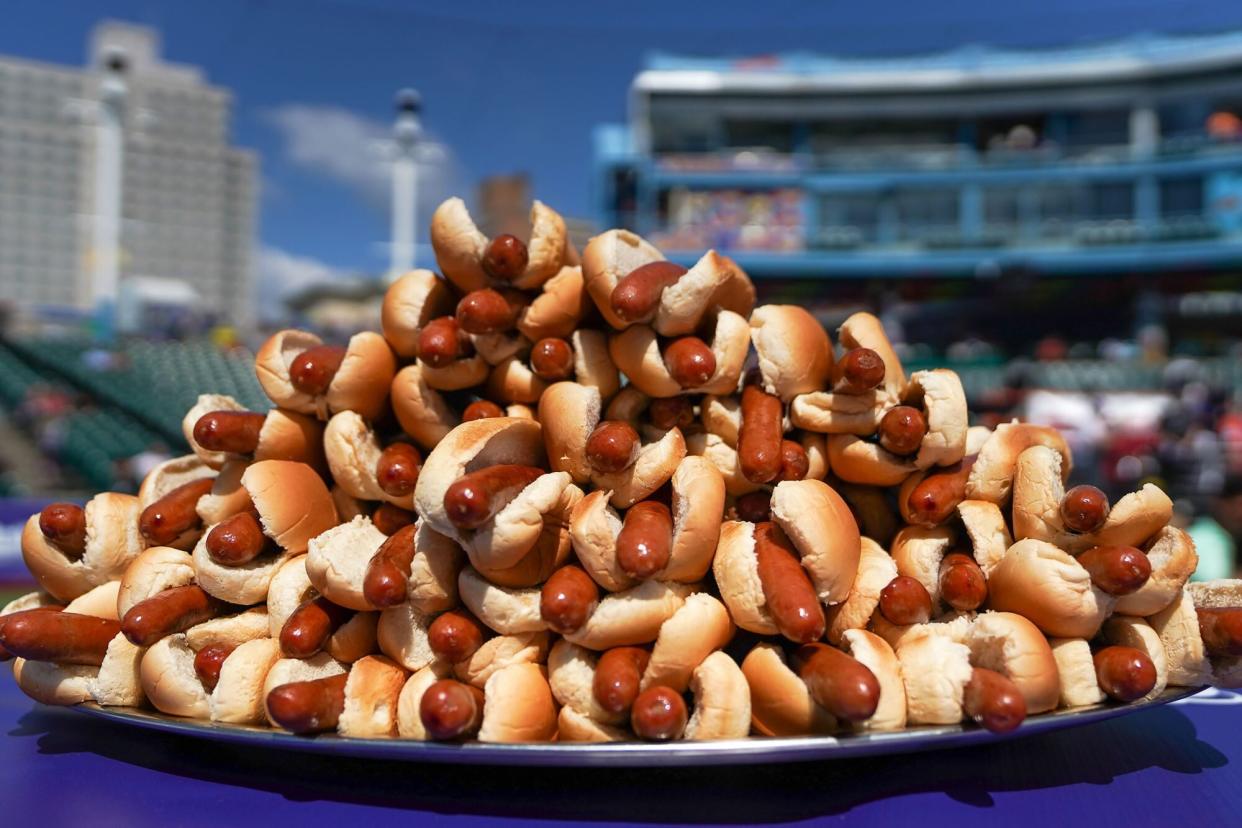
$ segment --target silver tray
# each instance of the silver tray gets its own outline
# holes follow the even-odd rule
[[[488,744],[476,742],[450,744],[394,739],[359,739],[328,734],[306,737],[262,727],[213,723],[176,717],[138,708],[103,707],[88,702],[75,708],[94,717],[126,725],[223,743],[384,760],[495,765],[592,766],[657,766],[734,765],[806,761],[933,750],[983,744],[1087,724],[1138,712],[1192,696],[1204,688],[1171,688],[1152,700],[1130,704],[1105,703],[1030,717],[1011,734],[997,735],[972,725],[911,727],[899,732],[847,734],[833,737],[753,738],[718,741],[685,741],[663,744],[639,742],[596,744]]]

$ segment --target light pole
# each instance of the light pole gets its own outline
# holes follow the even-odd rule
[[[393,128],[395,147],[393,166],[393,188],[390,267],[387,280],[393,281],[414,267],[416,236],[417,156],[421,134],[420,112],[421,100],[417,92],[411,89],[404,89],[397,93],[396,102],[397,116]]]
[[[105,57],[96,110],[95,139],[94,202],[91,257],[92,271],[92,297],[101,336],[111,339],[114,307],[118,290],[123,160],[123,125],[127,88],[126,78],[127,60],[123,51],[113,48]]]

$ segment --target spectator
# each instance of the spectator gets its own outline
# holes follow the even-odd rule
[[[1191,579],[1199,581],[1237,577],[1237,548],[1242,536],[1242,477],[1232,477],[1227,480],[1220,494],[1208,500],[1209,508],[1196,514],[1186,530],[1194,542],[1199,559],[1198,567]]]

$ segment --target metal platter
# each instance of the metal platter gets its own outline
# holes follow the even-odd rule
[[[999,736],[972,725],[911,727],[899,732],[848,734],[832,737],[762,738],[657,744],[641,742],[594,744],[534,743],[530,744],[438,743],[407,740],[346,738],[331,734],[302,737],[264,727],[222,724],[180,718],[137,708],[101,707],[90,702],[75,708],[92,716],[125,725],[222,743],[394,761],[497,765],[598,767],[743,765],[807,761],[934,750],[983,744],[1092,723],[1138,712],[1189,697],[1204,688],[1170,688],[1152,700],[1129,704],[1100,704],[1030,717],[1015,732]]]

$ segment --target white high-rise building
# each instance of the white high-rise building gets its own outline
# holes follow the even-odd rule
[[[122,295],[163,297],[184,304],[190,296],[197,308],[218,312],[224,321],[245,326],[252,320],[251,255],[254,243],[257,160],[252,152],[229,146],[230,92],[208,84],[198,68],[161,61],[158,33],[143,27],[106,21],[92,31],[85,68],[65,67],[0,56],[0,297],[23,308],[66,307],[87,311],[109,286],[94,283],[111,268],[99,265],[99,257],[114,254]],[[107,140],[108,101],[120,107],[120,147]],[[120,164],[120,196],[95,191],[116,182],[105,170],[110,163]],[[119,197],[119,222],[112,222],[100,207]],[[119,236],[111,251],[104,239]],[[98,153],[105,152],[102,175]]]

